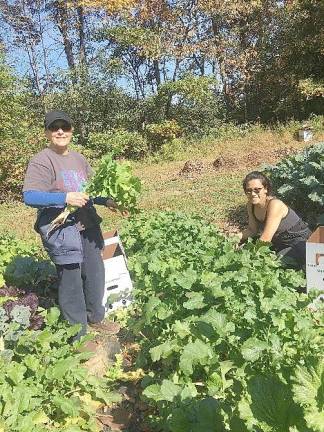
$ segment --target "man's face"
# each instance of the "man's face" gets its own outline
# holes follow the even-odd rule
[[[51,144],[58,148],[66,148],[70,142],[72,137],[73,129],[70,124],[62,120],[56,120],[51,124],[45,132],[47,138]]]

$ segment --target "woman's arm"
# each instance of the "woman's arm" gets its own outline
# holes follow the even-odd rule
[[[248,228],[247,228],[240,233],[240,237],[241,241],[245,241],[247,238],[256,236],[258,233],[258,226],[252,211],[252,206],[249,202],[247,205],[248,217]]]
[[[281,201],[277,199],[274,199],[269,202],[268,206],[265,226],[263,231],[259,239],[266,242],[271,242],[273,237],[277,230],[282,219],[287,213],[287,206]]]

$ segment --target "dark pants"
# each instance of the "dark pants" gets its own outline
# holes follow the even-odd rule
[[[102,305],[102,301],[104,292],[104,267],[101,255],[103,244],[102,235],[100,229],[96,228],[91,228],[80,232],[83,247],[84,261],[80,264],[56,265],[58,277],[58,298],[59,304],[63,317],[72,324],[80,323],[82,327],[75,340],[86,334],[87,328],[87,323],[95,323],[103,320],[105,313],[105,309]]]
[[[288,266],[293,267],[291,268],[301,269],[305,268],[306,260],[306,240],[304,240],[292,245],[294,246],[287,247],[278,251],[278,254]]]

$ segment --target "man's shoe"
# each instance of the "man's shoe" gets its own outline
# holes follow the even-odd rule
[[[120,326],[117,322],[109,321],[101,321],[103,322],[93,323],[89,323],[90,330],[93,330],[97,332],[102,333],[117,334],[120,330]]]

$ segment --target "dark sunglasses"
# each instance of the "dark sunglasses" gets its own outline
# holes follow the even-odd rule
[[[262,189],[264,189],[264,187],[260,187],[262,188],[249,188],[245,190],[245,193],[249,195],[253,193],[253,192],[258,195],[259,195]]]
[[[48,127],[48,128],[51,132],[55,132],[59,130],[60,129],[62,129],[63,132],[67,132],[71,131],[72,128],[71,125],[65,122],[55,122]]]

